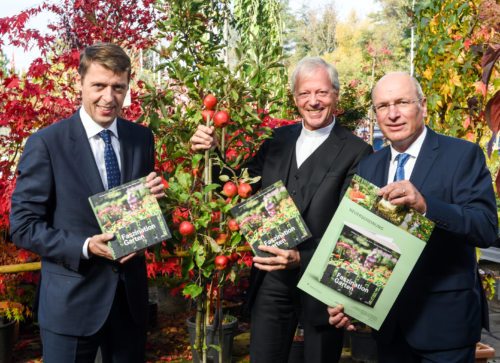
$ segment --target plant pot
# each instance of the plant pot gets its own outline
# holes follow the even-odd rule
[[[0,363],[10,363],[12,360],[12,353],[17,339],[18,329],[18,324],[15,320],[3,322],[0,317]]]
[[[350,333],[351,339],[351,358],[356,362],[373,363],[377,363],[377,348],[375,339],[372,336],[371,332],[358,331],[354,331]]]
[[[233,341],[238,325],[238,320],[233,316],[233,320],[223,325],[223,340],[221,345],[222,353],[222,362],[219,362],[219,352],[210,346],[207,351],[207,362],[214,363],[231,363]],[[219,345],[219,332],[215,330],[213,325],[209,325],[207,328],[207,346],[214,345]],[[191,347],[193,347],[195,340],[195,332],[196,328],[195,323],[195,317],[187,318],[187,323],[189,334]],[[192,349],[193,362],[198,363],[202,360],[197,351]]]

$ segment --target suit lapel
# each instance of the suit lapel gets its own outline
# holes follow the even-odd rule
[[[133,137],[128,127],[126,127],[126,121],[121,119],[117,119],[117,127],[120,144],[121,171],[121,179],[122,183],[124,183],[132,180],[132,168],[133,164],[134,150],[131,146]]]
[[[277,167],[275,170],[270,169],[270,184],[275,182],[278,180],[282,180],[285,185],[287,185],[290,167],[292,162],[296,162],[295,155],[295,148],[296,142],[300,134],[302,126],[301,124],[297,124],[297,127],[290,127],[287,133],[280,138],[281,142],[276,145],[273,150],[277,150],[273,154],[273,156],[279,158],[276,163]]]
[[[415,166],[411,175],[410,180],[415,187],[419,190],[422,190],[422,187],[426,178],[429,174],[438,155],[439,143],[437,134],[428,128],[427,129],[427,134],[424,141],[415,164]]]
[[[91,195],[104,191],[104,187],[89,143],[86,133],[78,113],[77,111],[71,118],[69,135],[71,146],[72,154],[75,158],[75,162],[81,172],[82,178],[86,183],[91,191]]]
[[[312,162],[313,165],[310,176],[306,181],[307,185],[302,189],[303,201],[302,205],[299,208],[302,213],[305,210],[311,201],[318,188],[328,172],[332,170],[333,166],[343,147],[345,142],[345,137],[341,134],[337,119],[336,123],[329,136],[314,152],[305,162]]]
[[[371,181],[376,185],[380,187],[385,186],[388,182],[388,176],[391,157],[390,147],[388,145],[387,147],[379,151],[380,155],[378,161],[376,161],[375,165],[372,165],[373,169],[373,178]]]

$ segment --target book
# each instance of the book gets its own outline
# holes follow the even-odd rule
[[[167,225],[156,198],[146,186],[146,178],[143,177],[89,197],[89,201],[96,217],[102,232],[115,234],[115,238],[107,243],[113,254],[114,259],[118,259],[129,254],[146,248],[171,238],[171,233]]]
[[[379,188],[361,177],[355,175],[298,285],[302,290],[330,306],[343,305],[346,314],[375,329],[379,329],[399,294],[431,235],[435,223],[413,209],[394,205],[377,195]]]
[[[251,247],[255,255],[265,257],[273,256],[272,255],[258,249],[258,245],[264,245],[277,247],[283,249],[291,249],[312,236],[293,200],[290,196],[282,181],[277,181],[231,209],[230,212],[237,222],[242,233]]]

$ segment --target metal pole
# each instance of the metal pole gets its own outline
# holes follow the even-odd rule
[[[413,76],[414,74],[414,39],[415,35],[414,34],[415,29],[414,22],[413,24],[414,19],[412,19],[411,34],[411,40],[410,59],[410,75]],[[413,13],[414,11],[415,4],[415,0],[412,0],[412,16],[414,17]]]

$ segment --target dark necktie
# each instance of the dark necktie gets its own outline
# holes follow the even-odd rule
[[[398,181],[406,179],[405,178],[405,176],[404,167],[410,156],[410,155],[405,153],[401,153],[396,156],[397,165],[396,172],[394,177],[394,181]]]
[[[119,185],[121,179],[119,167],[116,155],[112,146],[111,141],[111,130],[104,130],[99,132],[99,136],[104,140],[105,144],[104,155],[106,171],[108,187],[110,189]]]

